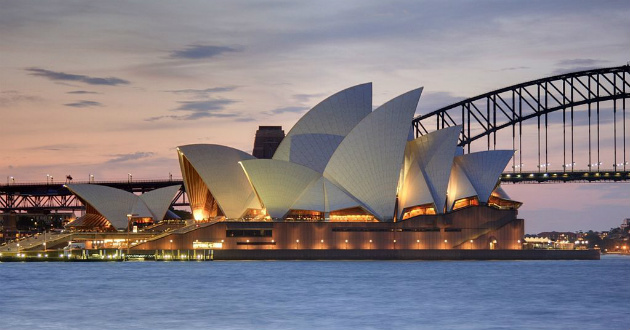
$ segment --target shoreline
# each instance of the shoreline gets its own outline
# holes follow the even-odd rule
[[[191,250],[181,251],[160,250],[154,251],[131,251],[129,260],[168,261],[216,261],[275,260],[412,260],[425,261],[488,260],[600,260],[600,252],[596,250],[441,250],[413,250],[409,249],[389,250],[314,250],[310,249],[290,250],[237,250]],[[83,257],[91,254],[54,255],[46,256],[41,254],[29,253],[22,256],[9,255],[3,254],[0,258],[0,262],[118,262],[127,261],[118,255],[114,255],[116,250],[111,250],[109,255],[105,254],[98,257]]]

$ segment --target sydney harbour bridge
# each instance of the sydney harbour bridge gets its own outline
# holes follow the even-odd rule
[[[616,182],[630,182],[630,142],[627,137],[630,126],[630,114],[627,109],[630,96],[630,65],[616,67],[588,70],[557,75],[514,85],[469,98],[414,118],[412,123],[416,137],[436,130],[459,125],[463,127],[458,141],[465,153],[486,150],[507,149],[516,150],[511,167],[500,176],[503,183]],[[75,211],[83,208],[82,204],[61,182],[31,183],[17,183],[7,177],[7,182],[0,185],[0,209],[3,213],[16,212],[42,213],[64,211]],[[123,181],[100,181],[72,182],[99,184],[138,193],[178,184],[182,187],[172,202],[172,206],[187,206],[188,202],[181,180],[129,180]]]

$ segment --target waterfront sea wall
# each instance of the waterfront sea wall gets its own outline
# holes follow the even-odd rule
[[[306,250],[215,250],[213,254],[214,260],[600,260],[600,254],[599,250],[441,250],[437,249],[429,250],[414,250],[410,249],[392,250],[388,249],[378,250]]]
[[[153,251],[139,250],[131,250],[129,256],[134,259],[165,261],[199,261],[222,260],[600,260],[600,254],[599,250],[441,250],[437,249],[421,250],[404,249],[394,250],[384,249],[362,250],[337,250],[301,249],[297,250],[287,249],[260,250],[218,249],[216,250],[157,250]],[[3,254],[0,258],[1,262],[44,261],[60,261],[64,262],[83,261],[123,261],[121,251],[115,250],[86,251],[86,253],[79,253],[56,255],[57,254],[45,255],[32,253],[14,254]]]

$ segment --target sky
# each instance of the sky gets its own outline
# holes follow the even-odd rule
[[[136,179],[181,178],[175,148],[180,145],[199,143],[223,144],[251,153],[257,125],[282,125],[286,133],[306,111],[331,94],[359,83],[373,82],[374,107],[416,87],[425,86],[416,114],[423,114],[443,106],[499,88],[564,72],[623,65],[630,61],[630,2],[622,1],[204,1],[58,1],[0,0],[0,165],[0,179],[14,177],[16,182],[46,181],[48,174],[58,181],[71,174],[75,181],[87,180],[91,173],[97,180],[126,180],[129,172]],[[630,183],[610,184],[527,184],[503,185],[512,198],[524,203],[518,215],[526,220],[526,233],[545,231],[608,230],[630,216]]]

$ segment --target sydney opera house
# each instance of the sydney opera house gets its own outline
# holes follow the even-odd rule
[[[513,150],[494,150],[466,154],[457,146],[461,127],[449,127],[414,139],[410,125],[423,89],[421,88],[403,94],[372,110],[372,84],[361,84],[334,94],[312,108],[293,126],[270,159],[258,159],[247,153],[227,146],[204,144],[179,146],[177,151],[183,179],[194,221],[187,227],[136,245],[134,250],[188,249],[203,242],[226,250],[287,249],[357,249],[521,249],[524,225],[517,217],[518,202],[511,200],[499,185],[499,177],[513,155]],[[156,222],[166,218],[170,200],[176,192],[176,186],[138,196],[115,193],[116,198],[104,198],[109,193],[84,185],[69,185],[70,189],[87,205],[87,214],[73,226],[101,226],[119,229],[127,226],[130,216]]]

